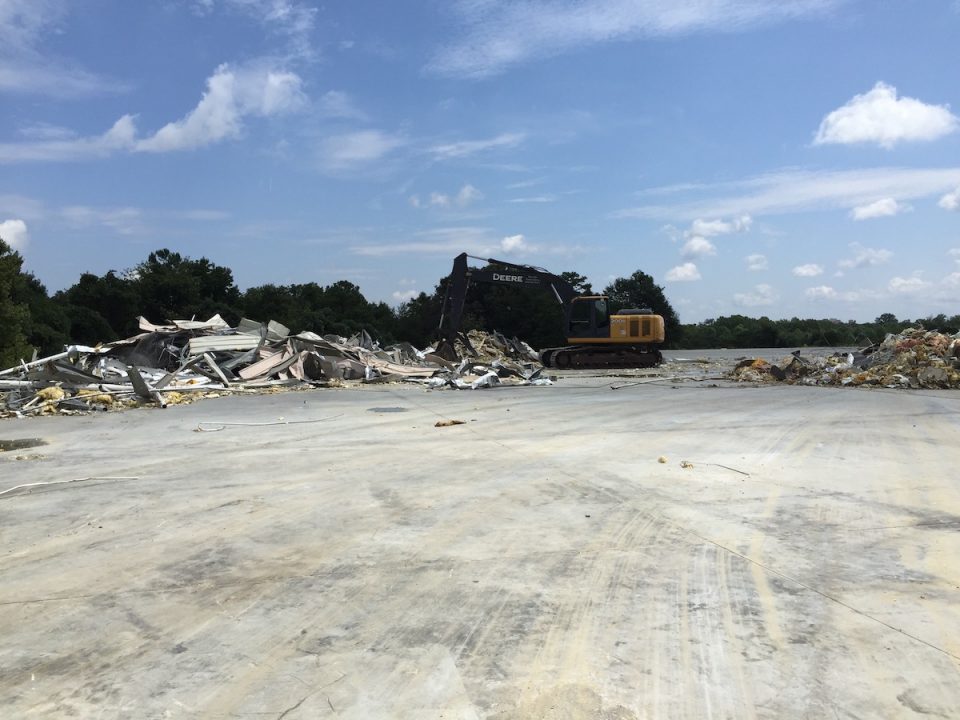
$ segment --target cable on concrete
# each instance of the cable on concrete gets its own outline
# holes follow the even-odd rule
[[[0,492],[0,496],[2,496],[20,489],[63,484],[88,481],[103,480],[115,481],[134,480],[139,479],[139,476],[98,476],[96,477],[88,477],[65,480],[61,480],[21,484],[7,489]]]
[[[328,421],[342,416],[342,414],[322,418],[307,420],[283,420],[259,422],[235,422],[203,421],[199,422],[195,432],[216,432],[224,430],[228,427],[238,426],[241,427],[259,427],[283,425],[308,424]]]

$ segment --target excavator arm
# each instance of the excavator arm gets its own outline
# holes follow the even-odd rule
[[[570,283],[561,277],[540,268],[489,258],[481,258],[462,253],[454,258],[453,267],[447,283],[438,327],[439,343],[436,353],[444,357],[456,357],[455,342],[458,336],[470,348],[470,343],[461,330],[462,318],[468,289],[471,283],[481,282],[499,285],[529,289],[551,291],[566,312],[569,308],[572,300],[579,295]],[[487,263],[485,268],[471,268],[467,262],[468,257]]]

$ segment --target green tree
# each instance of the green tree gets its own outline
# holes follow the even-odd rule
[[[71,320],[63,304],[49,297],[45,287],[32,273],[22,273],[22,281],[13,293],[15,301],[27,305],[29,317],[25,330],[28,344],[37,349],[41,356],[48,356],[62,351],[65,346],[71,343]]]
[[[71,317],[72,339],[76,342],[91,344],[110,341],[131,336],[138,331],[137,315],[142,314],[140,289],[137,281],[128,277],[121,277],[113,269],[100,276],[85,271],[73,286],[56,294],[55,299],[65,305],[65,312]]]
[[[30,358],[32,351],[27,341],[27,330],[30,320],[28,305],[24,302],[15,299],[22,291],[21,287],[24,282],[24,277],[21,271],[23,258],[0,237],[0,366],[4,369],[13,365],[23,358]]]
[[[618,278],[604,289],[603,294],[608,296],[612,312],[623,309],[637,309],[648,308],[664,318],[666,339],[667,344],[676,347],[682,336],[682,328],[677,315],[667,299],[662,287],[655,284],[651,276],[638,270],[627,278]]]
[[[151,253],[145,262],[138,265],[131,275],[139,290],[142,313],[153,322],[194,317],[205,319],[217,313],[223,315],[228,322],[235,322],[239,319],[237,310],[240,300],[240,293],[234,282],[232,272],[229,268],[219,266],[204,258],[194,260],[167,249],[162,249]]]

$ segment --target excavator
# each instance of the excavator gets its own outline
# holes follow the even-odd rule
[[[504,286],[552,292],[563,309],[566,346],[543,349],[540,353],[541,361],[545,367],[565,369],[641,368],[657,366],[663,361],[659,347],[665,340],[664,318],[648,309],[626,309],[610,314],[606,295],[580,295],[567,280],[542,268],[461,253],[453,260],[453,268],[446,287],[438,330],[440,340],[436,354],[452,359],[457,357],[455,343],[458,337],[468,348],[472,348],[467,336],[460,330],[467,291],[471,283],[481,282]],[[486,268],[476,268],[468,266],[468,258],[485,262]]]

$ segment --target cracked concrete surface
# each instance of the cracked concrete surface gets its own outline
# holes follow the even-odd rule
[[[0,452],[0,491],[19,484],[84,478],[81,482],[28,488],[0,497],[0,715],[7,717],[190,718],[609,718],[832,718],[955,717],[960,701],[960,492],[957,393],[659,382],[610,390],[611,377],[570,373],[553,387],[505,387],[473,392],[427,392],[415,387],[382,386],[219,399],[163,410],[2,423],[4,438],[42,437],[49,443],[21,461]],[[226,427],[222,432],[195,432],[199,421],[275,422],[279,417],[299,424]],[[433,427],[439,419],[466,419],[464,426]]]

